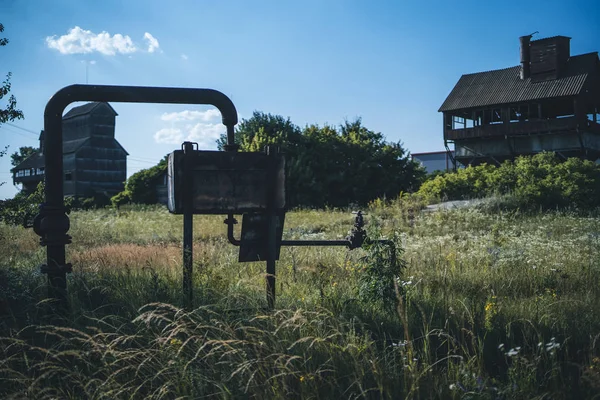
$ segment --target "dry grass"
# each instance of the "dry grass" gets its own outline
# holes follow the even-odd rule
[[[0,237],[10,245],[0,247],[0,389],[0,396],[7,398],[306,398],[592,398],[597,392],[600,361],[600,224],[597,218],[558,213],[535,215],[458,210],[422,215],[399,202],[389,206],[379,202],[369,211],[370,230],[395,237],[405,250],[406,272],[395,280],[402,300],[395,309],[383,308],[376,297],[370,302],[360,298],[366,266],[377,269],[369,252],[330,248],[284,248],[277,266],[277,312],[265,312],[264,263],[237,263],[237,249],[226,242],[223,217],[195,217],[195,311],[181,310],[181,219],[160,209],[118,212],[107,210],[74,213],[68,257],[75,269],[69,280],[72,307],[70,319],[61,325],[48,325],[43,314],[44,277],[36,270],[44,255],[31,231],[0,225]],[[353,217],[345,212],[294,211],[286,216],[286,238],[337,238],[348,233]]]

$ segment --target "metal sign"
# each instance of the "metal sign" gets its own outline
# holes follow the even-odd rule
[[[267,214],[262,213],[243,214],[239,256],[238,262],[247,262],[266,261],[268,257],[268,239],[269,219]],[[279,260],[283,230],[285,213],[281,212],[275,216],[276,234],[276,254],[275,259]]]
[[[263,153],[247,153],[211,151],[193,151],[185,155],[183,150],[177,150],[168,155],[168,207],[170,212],[176,214],[184,214],[184,193],[187,185],[184,174],[189,173],[191,182],[192,214],[219,214],[255,212],[267,210],[272,200],[274,209],[283,209],[285,205],[285,185],[284,158],[280,154],[274,157]],[[275,186],[274,199],[270,199],[267,187]],[[187,168],[185,159],[190,156]]]

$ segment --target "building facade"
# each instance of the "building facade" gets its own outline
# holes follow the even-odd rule
[[[544,151],[552,151],[564,158],[575,156],[595,160],[600,157],[600,126],[599,122],[600,94],[600,64],[597,52],[571,56],[570,51],[570,37],[561,36],[532,40],[530,35],[520,38],[521,65],[509,68],[463,75],[439,109],[443,114],[443,134],[446,147],[453,144],[455,149],[454,158],[462,164],[498,163],[522,155],[529,155]]]
[[[115,125],[117,113],[108,103],[93,102],[73,108],[63,116],[63,180],[65,196],[89,197],[95,194],[103,194],[109,196],[116,194],[123,190],[126,177],[126,158],[128,154],[115,138]],[[22,185],[22,189],[27,192],[33,191],[44,178],[45,152],[45,135],[42,130],[39,138],[40,144],[39,150],[26,159],[12,170],[13,174],[13,183]]]
[[[420,163],[425,169],[427,173],[431,173],[435,171],[449,171],[455,169],[455,164],[453,155],[453,151],[436,151],[438,152],[433,152],[415,153],[411,154],[412,158]]]

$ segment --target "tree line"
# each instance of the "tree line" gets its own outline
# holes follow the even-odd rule
[[[251,118],[244,119],[236,126],[235,139],[240,151],[249,152],[263,151],[266,145],[278,145],[286,157],[286,194],[288,207],[346,207],[350,205],[364,205],[374,199],[383,197],[396,198],[400,192],[416,191],[425,177],[425,170],[411,158],[400,142],[394,143],[387,142],[382,134],[365,128],[360,119],[345,122],[339,127],[311,125],[301,128],[291,122],[290,118],[256,111]],[[156,203],[155,184],[167,168],[164,158],[156,167],[134,173],[126,183],[125,191],[112,198],[116,206],[128,202],[141,203]],[[221,151],[227,142],[224,135],[216,143]]]

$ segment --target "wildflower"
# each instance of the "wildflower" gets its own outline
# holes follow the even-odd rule
[[[299,380],[301,381],[299,382],[304,382],[305,381],[305,377],[303,374],[302,376],[300,376]]]
[[[176,346],[180,346],[182,343],[183,342],[179,339],[178,339],[175,338],[171,339],[169,343],[170,343],[170,345]]]
[[[546,344],[545,349],[547,352],[551,352],[556,349],[560,348],[560,344],[555,342],[555,337],[552,337],[548,343]]]
[[[511,348],[506,354],[506,356],[512,357],[518,355],[519,351],[520,351],[521,347],[514,347],[516,348]]]

